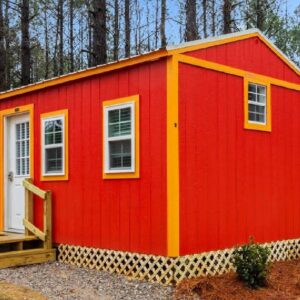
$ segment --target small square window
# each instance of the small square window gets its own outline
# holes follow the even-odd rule
[[[269,96],[270,90],[270,85],[268,84],[264,85],[259,83],[251,82],[246,79],[245,80],[245,128],[250,129],[267,131],[271,131],[271,127],[270,94]]]

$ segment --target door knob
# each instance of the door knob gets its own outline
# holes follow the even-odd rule
[[[14,177],[14,173],[12,171],[8,173],[8,180],[11,182],[13,182]]]

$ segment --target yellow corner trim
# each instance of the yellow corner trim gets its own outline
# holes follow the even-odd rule
[[[178,112],[179,108],[178,99],[179,98],[178,93],[178,60],[176,56],[173,56],[167,59],[167,252],[168,256],[173,257],[179,256],[180,252],[180,229],[179,225],[180,219],[179,213],[180,209],[179,196],[179,151]]]
[[[102,125],[103,131],[103,179],[135,179],[140,178],[140,125],[139,127],[140,122],[139,117],[140,117],[139,106],[139,95],[132,95],[134,96],[125,97],[111,100],[107,100],[103,101],[103,114],[102,112],[103,120],[103,127]],[[105,111],[104,108],[110,106],[118,105],[127,103],[134,103],[135,109],[134,108],[135,114],[135,157],[135,171],[126,173],[105,173],[105,143],[104,139],[105,135],[104,131],[105,129],[105,123],[104,125],[105,120],[104,115]]]
[[[0,231],[4,231],[4,202],[5,204],[4,193],[5,190],[4,185],[4,163],[5,159],[4,154],[4,122],[6,117],[14,116],[20,114],[29,113],[30,117],[30,173],[30,177],[34,180],[34,104],[29,105],[21,106],[8,109],[0,111]]]
[[[52,176],[52,175],[47,176],[43,175],[43,152],[42,154],[43,149],[43,145],[41,144],[41,168],[40,173],[41,171],[40,180],[43,181],[65,181],[69,179],[69,114],[68,109],[62,109],[64,110],[60,110],[41,114],[41,143],[42,143],[43,137],[42,127],[42,122],[44,119],[57,117],[62,116],[64,117],[64,154],[65,159],[64,160],[64,173],[65,174]]]
[[[244,128],[254,130],[271,132],[271,127],[272,129],[271,122],[272,118],[271,103],[271,87],[270,82],[266,81],[263,81],[256,78],[252,78],[246,77],[244,79]],[[266,100],[266,124],[261,124],[253,123],[249,121],[248,112],[248,91],[249,83],[251,83],[265,86],[266,88],[267,95]]]

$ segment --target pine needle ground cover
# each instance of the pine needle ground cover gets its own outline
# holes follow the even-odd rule
[[[248,299],[246,300],[287,299],[292,300],[300,299],[300,260],[292,260],[294,261],[276,262],[271,264],[266,287],[257,289],[253,289],[249,288],[239,280],[236,274],[232,272],[221,276],[209,277],[183,281],[177,288],[175,294],[175,299],[179,300],[179,299],[224,300],[233,300]]]

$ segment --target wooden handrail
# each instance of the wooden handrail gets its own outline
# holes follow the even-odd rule
[[[34,235],[41,240],[44,244],[44,248],[48,249],[52,249],[52,195],[50,191],[44,191],[34,185],[32,179],[26,179],[22,182],[25,189],[25,217],[23,221],[24,226],[26,235]],[[44,206],[43,219],[44,226],[44,230],[42,231],[33,224],[33,211],[34,202],[33,204],[34,194],[45,201],[43,201]]]
[[[32,180],[28,179],[26,179],[23,181],[23,185],[25,188],[26,189],[44,200],[45,200],[47,193],[48,192],[44,191],[32,184]]]

